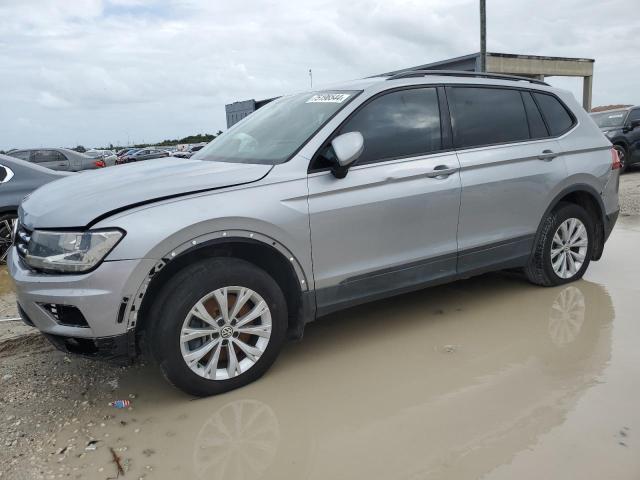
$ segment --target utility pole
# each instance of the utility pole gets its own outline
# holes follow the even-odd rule
[[[480,71],[484,73],[486,70],[486,0],[480,0]]]

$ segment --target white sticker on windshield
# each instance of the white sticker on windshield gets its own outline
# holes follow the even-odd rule
[[[348,97],[349,99],[350,94],[318,94],[311,97],[306,103],[340,103],[344,102]]]
[[[624,114],[616,114],[612,115],[609,115],[608,118],[619,118],[623,117]]]

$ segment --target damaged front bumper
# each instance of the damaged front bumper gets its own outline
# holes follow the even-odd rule
[[[96,269],[89,273],[78,275],[58,275],[38,273],[26,267],[13,247],[8,256],[8,269],[14,281],[20,316],[25,323],[38,329],[59,349],[69,353],[97,359],[129,361],[137,355],[135,329],[128,326],[127,317],[133,296],[154,261],[145,259],[133,260],[105,261]]]

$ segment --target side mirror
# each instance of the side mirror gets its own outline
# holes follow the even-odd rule
[[[364,147],[364,138],[360,132],[350,132],[338,136],[332,140],[331,144],[336,156],[336,164],[332,169],[333,175],[337,178],[344,178],[350,166],[359,158],[363,151]]]

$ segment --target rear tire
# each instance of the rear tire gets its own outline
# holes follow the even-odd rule
[[[194,396],[206,396],[218,394],[249,384],[263,375],[275,360],[285,339],[287,328],[287,305],[283,293],[273,278],[263,270],[246,261],[232,258],[210,258],[191,265],[178,272],[162,289],[150,313],[153,324],[150,331],[152,352],[166,378],[176,387]]]
[[[525,268],[525,274],[531,283],[544,286],[555,286],[571,282],[580,279],[588,267],[593,253],[594,243],[594,221],[586,210],[579,205],[568,203],[562,203],[546,216],[540,227],[529,263]]]

